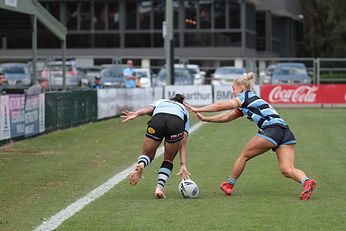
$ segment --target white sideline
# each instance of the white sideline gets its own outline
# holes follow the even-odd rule
[[[49,231],[57,229],[64,221],[68,219],[81,210],[87,205],[95,200],[107,192],[120,182],[128,177],[135,167],[136,163],[129,167],[114,176],[104,183],[73,203],[53,216],[34,229],[34,231]],[[190,134],[202,126],[205,122],[199,122],[190,128]],[[163,147],[161,147],[157,150],[156,157],[163,155]]]

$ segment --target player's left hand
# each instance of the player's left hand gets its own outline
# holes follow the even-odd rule
[[[180,175],[183,180],[184,178],[184,180],[188,179],[191,174],[189,173],[185,165],[181,165],[180,170],[176,175]]]
[[[121,113],[123,114],[119,117],[124,118],[126,118],[121,122],[126,122],[130,120],[135,119],[137,116],[138,115],[134,112],[126,110],[125,110]]]

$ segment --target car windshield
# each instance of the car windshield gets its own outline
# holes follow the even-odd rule
[[[273,72],[274,74],[285,75],[298,75],[296,74],[303,75],[307,75],[307,73],[306,69],[302,68],[283,68],[279,69],[275,69]]]
[[[188,72],[184,69],[179,69],[175,68],[174,71],[174,77],[177,79],[189,79],[190,77]],[[159,79],[164,80],[166,79],[167,74],[166,69],[163,69],[159,72],[158,77]]]
[[[141,78],[148,78],[147,72],[145,71],[136,71],[136,75]]]
[[[244,69],[240,68],[218,68],[215,73],[216,74],[237,74],[241,75],[244,74]]]
[[[48,69],[51,71],[58,72],[62,72],[62,65],[51,65],[47,67],[49,68]],[[72,66],[68,65],[66,65],[66,70],[67,72],[72,71],[73,71],[73,70]]]
[[[102,77],[119,78],[123,78],[123,72],[122,68],[109,68],[102,70],[101,75]]]
[[[13,66],[9,67],[3,67],[2,71],[4,72],[2,73],[9,74],[25,74],[25,68],[23,67],[16,66]]]
[[[194,74],[192,75],[197,74],[198,74],[198,73],[197,69],[192,68],[188,68],[188,72],[189,70],[190,74]]]

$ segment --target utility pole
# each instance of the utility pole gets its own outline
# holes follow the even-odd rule
[[[174,85],[174,50],[173,29],[173,0],[166,0],[166,20],[163,24],[163,35],[165,39],[165,53],[166,63],[167,81],[167,85]]]

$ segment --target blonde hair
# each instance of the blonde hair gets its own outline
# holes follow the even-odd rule
[[[254,84],[256,80],[256,76],[257,76],[255,73],[251,72],[247,73],[244,73],[244,75],[234,80],[234,83],[239,86],[241,85],[245,86],[246,90],[250,90],[252,85]]]

